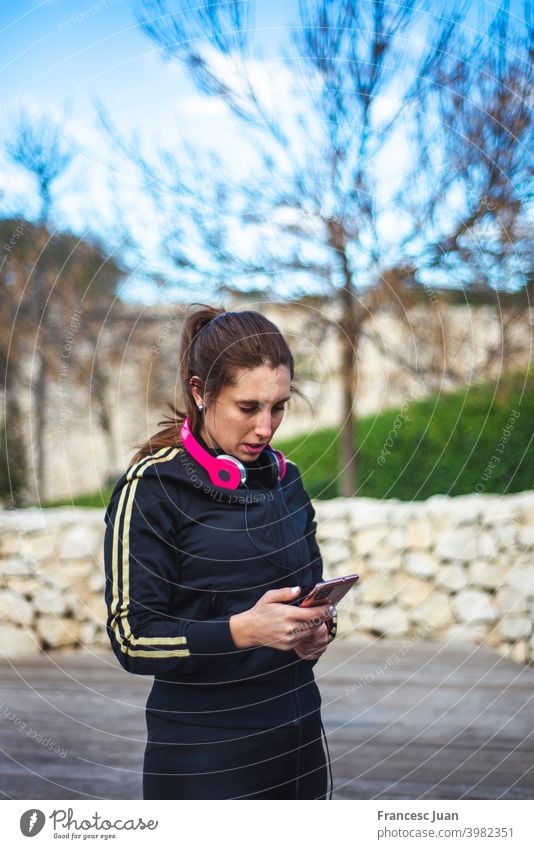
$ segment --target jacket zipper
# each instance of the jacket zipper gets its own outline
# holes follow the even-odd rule
[[[212,591],[210,595],[210,607],[212,616],[215,617],[217,602],[217,592],[213,591]]]

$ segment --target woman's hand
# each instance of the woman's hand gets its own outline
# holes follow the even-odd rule
[[[322,625],[313,629],[309,634],[305,636],[295,648],[295,651],[300,658],[306,660],[316,660],[323,654],[327,647],[329,634],[327,626],[324,622]]]
[[[272,590],[265,593],[252,608],[241,613],[231,616],[229,622],[232,638],[237,648],[243,649],[258,646],[267,646],[286,651],[302,646],[305,653],[309,652],[311,647],[314,652],[319,652],[323,639],[323,635],[315,636],[317,630],[327,630],[323,623],[332,616],[333,608],[328,604],[307,608],[303,608],[285,603],[297,597],[301,587],[287,588]]]

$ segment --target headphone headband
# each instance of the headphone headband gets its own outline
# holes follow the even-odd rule
[[[211,455],[200,443],[191,431],[188,417],[186,417],[181,427],[181,436],[184,447],[199,464],[206,470],[212,483],[222,488],[235,489],[245,485],[247,478],[247,470],[240,460],[228,454]],[[282,452],[268,444],[264,450],[268,450],[273,460],[271,468],[273,469],[272,480],[273,485],[282,480],[286,472],[286,461]]]

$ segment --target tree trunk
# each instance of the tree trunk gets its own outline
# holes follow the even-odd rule
[[[356,402],[355,380],[357,365],[357,358],[355,344],[350,337],[346,337],[346,330],[341,335],[341,373],[342,395],[342,422],[340,430],[340,466],[339,489],[340,495],[346,497],[353,497],[356,493],[358,482],[357,448],[355,408]]]
[[[100,407],[100,422],[104,435],[108,459],[108,468],[106,476],[106,483],[115,478],[118,468],[118,454],[115,436],[115,432],[112,414],[107,405],[104,392],[99,399]]]
[[[46,309],[46,301],[48,288],[48,283],[45,272],[39,268],[39,259],[33,272],[35,279],[35,288],[34,299],[36,347],[40,352],[38,359],[37,374],[35,382],[35,416],[36,424],[35,447],[36,459],[33,463],[37,504],[47,501],[48,492],[46,474],[46,456],[45,435],[47,420],[46,410],[47,398],[47,364],[45,354],[49,342],[48,327],[49,318]],[[47,200],[44,198],[37,245],[39,250],[39,258],[44,254],[47,245],[46,216],[48,211]]]
[[[339,489],[341,496],[352,497],[356,494],[358,482],[356,426],[355,414],[357,383],[357,356],[359,337],[359,327],[361,323],[357,317],[354,300],[355,296],[352,285],[352,277],[344,250],[342,253],[345,284],[341,292],[342,314],[340,323],[341,351],[341,381],[343,397],[342,408],[342,422],[340,430],[340,466]]]
[[[45,501],[47,497],[46,462],[45,445],[46,415],[46,387],[47,377],[45,361],[42,355],[39,358],[37,376],[35,382],[35,407],[36,433],[36,462],[34,467],[36,472],[36,489],[37,503],[41,503]]]

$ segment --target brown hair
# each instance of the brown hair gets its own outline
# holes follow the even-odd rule
[[[198,433],[202,425],[203,415],[198,409],[191,390],[190,378],[195,375],[199,377],[205,406],[212,404],[225,386],[235,384],[235,372],[242,367],[255,368],[265,364],[273,368],[288,366],[291,382],[294,377],[294,360],[286,340],[276,325],[258,312],[249,310],[235,312],[202,304],[193,304],[202,307],[186,315],[182,330],[180,346],[180,374],[186,410],[181,412],[171,401],[166,402],[173,412],[157,424],[166,426],[152,436],[143,444],[135,446],[139,449],[132,459],[130,466],[165,446],[181,446],[181,425],[187,415],[193,433]],[[291,383],[291,391],[307,400],[301,391]]]

